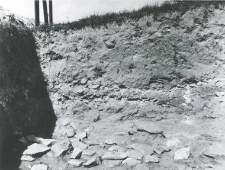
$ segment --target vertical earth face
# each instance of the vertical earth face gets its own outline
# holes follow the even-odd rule
[[[51,136],[51,131],[54,127],[55,117],[51,102],[48,96],[46,85],[41,70],[38,57],[37,57],[34,37],[30,31],[24,26],[17,25],[6,23],[0,23],[0,139],[0,154],[2,154],[2,149],[4,142],[6,136],[13,136],[23,134],[37,134],[40,136]]]

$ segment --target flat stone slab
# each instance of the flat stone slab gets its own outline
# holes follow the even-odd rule
[[[214,158],[217,157],[225,157],[225,145],[223,144],[218,143],[214,143],[214,144],[202,152],[203,155]]]
[[[114,145],[108,148],[109,151],[113,151],[122,152],[126,150],[120,146],[116,145]]]
[[[28,147],[23,153],[23,155],[37,155],[41,154],[39,155],[43,154],[48,153],[46,152],[50,151],[50,148],[44,145],[35,143],[29,146]]]
[[[148,155],[152,155],[154,153],[153,148],[152,146],[144,144],[135,143],[129,146],[128,147],[128,148],[137,150],[138,151],[145,155],[150,154]]]
[[[139,160],[140,160],[144,157],[143,153],[140,152],[136,150],[130,150],[126,152],[126,154],[129,158],[133,158]]]
[[[123,160],[127,158],[128,157],[126,153],[121,153],[123,152],[119,153],[121,152],[107,152],[103,154],[102,159],[105,160]]]

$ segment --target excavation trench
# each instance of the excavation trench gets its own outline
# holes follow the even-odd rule
[[[20,161],[20,157],[23,151],[23,147],[15,152],[14,147],[18,138],[23,135],[31,134],[50,138],[54,128],[56,117],[54,113],[51,101],[50,101],[46,86],[47,85],[44,79],[36,51],[35,40],[32,33],[26,27],[7,23],[0,23],[0,150],[1,166],[8,168],[18,168]]]

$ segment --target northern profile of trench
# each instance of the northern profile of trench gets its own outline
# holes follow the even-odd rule
[[[56,118],[47,90],[47,84],[44,79],[36,51],[35,40],[31,31],[26,27],[21,25],[10,23],[0,23],[0,157],[1,161],[0,163],[1,169],[18,169],[20,164],[20,159],[23,152],[26,148],[22,145],[18,147],[18,140],[21,136],[28,135],[35,135],[47,138],[51,138],[55,126]]]

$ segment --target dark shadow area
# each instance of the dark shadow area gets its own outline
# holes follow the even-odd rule
[[[55,126],[56,118],[47,89],[47,84],[42,73],[38,56],[37,57],[35,40],[31,31],[24,27],[10,24],[0,24],[0,139],[0,152],[2,160],[2,169],[19,169],[21,161],[20,161],[23,151],[28,147],[17,140],[23,136],[32,135],[45,138],[51,138]]]

